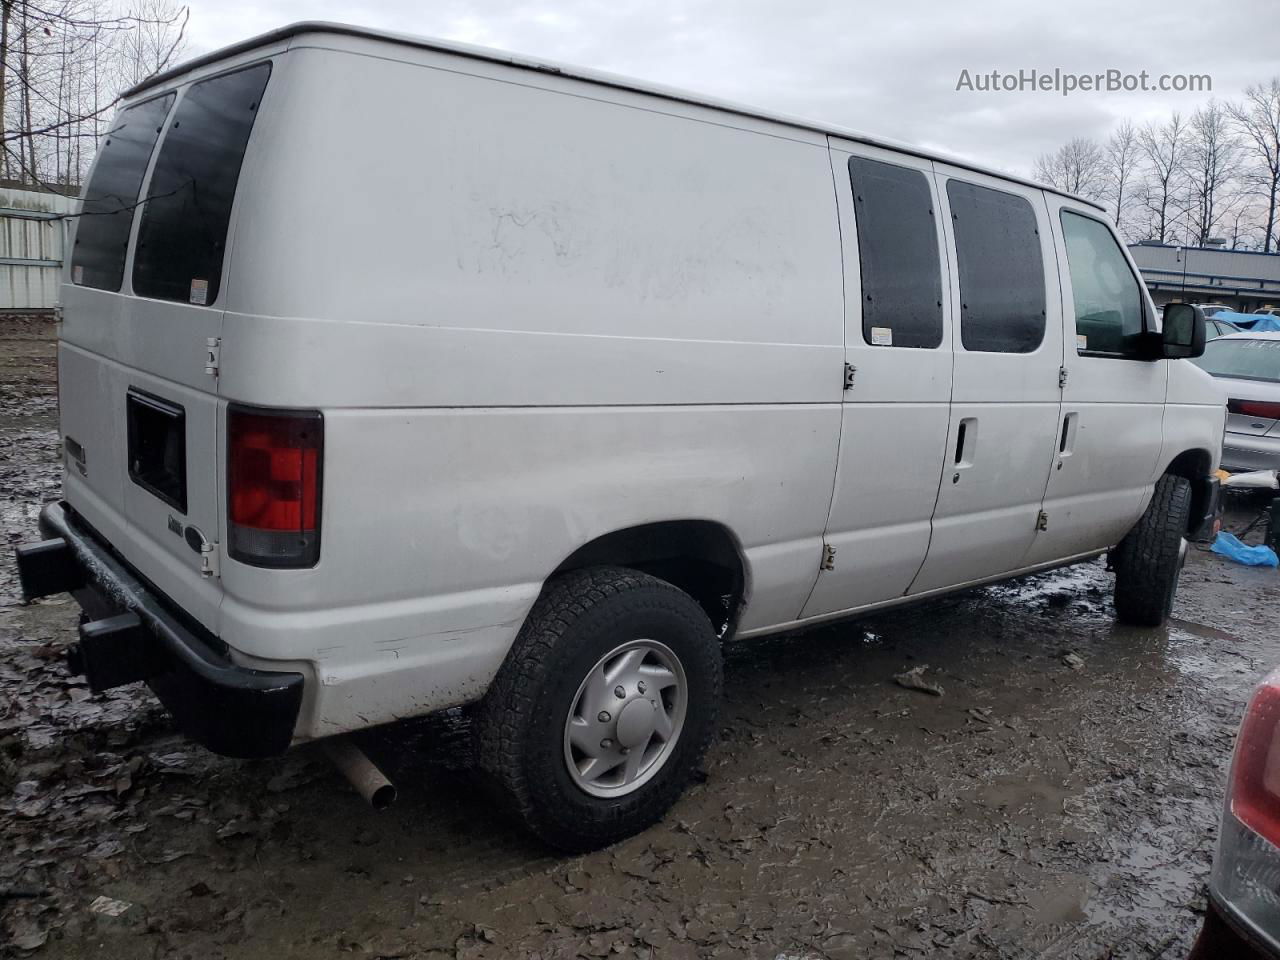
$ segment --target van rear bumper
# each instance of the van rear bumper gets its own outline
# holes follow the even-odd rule
[[[145,681],[176,720],[184,734],[214,752],[232,757],[253,758],[284,753],[292,739],[302,700],[304,679],[300,673],[262,671],[234,664],[225,645],[187,617],[113,553],[107,543],[64,503],[48,503],[42,510],[38,525],[45,542],[18,547],[17,564],[24,597],[28,600],[69,591],[90,619],[80,627],[80,642],[68,658],[73,672],[84,673],[95,692],[135,681]]]

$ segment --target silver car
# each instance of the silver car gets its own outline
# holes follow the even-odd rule
[[[1237,327],[1225,320],[1211,319],[1206,319],[1206,334],[1208,339],[1212,339],[1240,332],[1241,328]]]
[[[1220,381],[1228,396],[1228,413],[1222,460],[1222,468],[1232,471],[1271,469],[1280,468],[1280,332],[1241,332],[1210,340],[1206,345],[1205,353],[1192,361]]]

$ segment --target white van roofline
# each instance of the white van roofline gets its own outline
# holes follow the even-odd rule
[[[650,95],[841,138],[938,162],[1063,196],[1105,212],[1105,207],[1096,202],[1040,182],[966,160],[887,139],[874,137],[837,126],[782,114],[776,114],[750,106],[600,71],[518,55],[485,47],[325,21],[300,21],[198,57],[150,77],[125,91],[122,100],[165,84],[193,70],[257,48],[280,42],[302,34],[333,34],[380,40],[417,48],[444,52]]]

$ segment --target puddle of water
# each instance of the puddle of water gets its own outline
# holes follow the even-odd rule
[[[1175,617],[1171,617],[1169,621],[1171,634],[1178,630],[1203,639],[1226,641],[1235,644],[1241,643],[1241,639],[1232,634],[1214,627]]]
[[[1105,869],[1112,877],[1082,905],[1087,922],[1096,924],[1109,923],[1167,915],[1179,909],[1189,908],[1202,884],[1203,868],[1197,863],[1189,862],[1183,849],[1173,850],[1136,837],[1125,850],[1118,852]]]
[[[1065,800],[1073,796],[1073,791],[1062,784],[1034,772],[991,777],[977,792],[977,798],[984,806],[1003,809],[1014,814],[1029,814],[1037,816],[1063,813]]]
[[[1110,586],[1102,559],[1098,559],[1025,579],[1013,581],[984,588],[988,595],[1010,603],[1025,603],[1068,595],[1068,599],[1083,599],[1089,596],[1090,588],[1105,587],[1109,593]]]

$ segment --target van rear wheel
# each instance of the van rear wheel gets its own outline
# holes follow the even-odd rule
[[[1112,552],[1111,559],[1116,574],[1115,589],[1116,616],[1121,622],[1141,626],[1161,626],[1170,614],[1179,578],[1188,548],[1185,536],[1189,526],[1192,494],[1190,483],[1183,477],[1163,475],[1157,483],[1150,503],[1138,522]]]
[[[506,801],[523,823],[546,844],[569,852],[602,847],[635,833],[659,820],[690,784],[715,730],[722,685],[722,666],[718,641],[706,614],[692,598],[667,582],[631,569],[603,567],[572,572],[550,583],[539,598],[482,704],[477,723],[481,767],[496,780]]]

